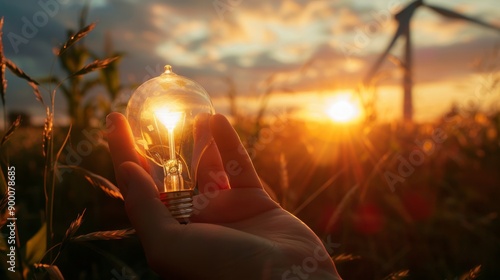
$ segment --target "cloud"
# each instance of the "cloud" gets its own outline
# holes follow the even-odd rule
[[[98,21],[97,28],[85,39],[85,43],[100,55],[103,55],[104,37],[109,32],[116,50],[126,52],[121,64],[122,80],[127,83],[139,82],[159,74],[165,63],[173,64],[175,72],[198,81],[215,96],[224,95],[223,78],[229,76],[233,78],[240,94],[249,96],[261,93],[258,83],[275,74],[275,87],[292,87],[296,90],[312,90],[323,88],[355,85],[361,81],[366,70],[386,46],[396,28],[395,20],[388,13],[396,2],[402,7],[408,4],[410,0],[340,1],[317,1],[295,0],[273,1],[262,0],[248,1],[232,0],[233,5],[221,14],[217,12],[213,1],[189,0],[177,0],[165,2],[157,0],[101,0],[92,2],[88,22]],[[422,7],[412,20],[416,81],[421,83],[466,76],[470,71],[466,64],[481,53],[473,51],[485,46],[492,46],[496,40],[495,33],[458,21],[445,20]],[[82,4],[75,1],[67,5],[61,5],[59,12],[25,44],[19,46],[19,54],[14,53],[12,46],[6,45],[6,55],[35,77],[45,76],[54,59],[50,49],[63,43],[67,28],[77,29],[77,20]],[[4,42],[8,42],[5,37],[8,32],[22,32],[23,17],[30,18],[42,9],[36,5],[26,5],[18,1],[12,1],[7,5],[2,2],[0,9],[5,16]],[[472,4],[456,4],[441,0],[428,1],[494,22],[498,11],[492,0],[487,0]],[[394,75],[388,84],[397,84],[399,72],[389,61],[383,66]],[[354,52],[347,55],[342,46],[354,47],[362,37],[366,41]],[[400,54],[402,42],[391,52],[395,55]],[[18,82],[12,81],[12,88],[20,86]],[[21,104],[21,100],[13,98],[11,102]]]

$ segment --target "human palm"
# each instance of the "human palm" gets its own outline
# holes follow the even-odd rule
[[[198,183],[200,194],[194,197],[194,214],[189,224],[181,225],[172,216],[160,200],[157,189],[142,158],[135,151],[133,141],[128,124],[123,116],[113,112],[107,119],[109,144],[119,186],[124,196],[126,211],[140,239],[151,268],[164,278],[173,279],[340,279],[332,262],[321,241],[308,227],[273,201],[264,190],[250,160],[237,135],[225,118],[219,114],[208,118],[211,125],[203,125],[196,128],[197,137],[213,136],[214,140],[206,149],[199,164]]]

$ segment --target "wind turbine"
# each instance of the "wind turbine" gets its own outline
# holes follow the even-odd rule
[[[424,3],[424,0],[415,0],[395,15],[395,19],[398,23],[398,27],[393,37],[388,46],[380,56],[370,70],[365,78],[365,84],[368,84],[373,78],[399,37],[404,35],[405,41],[404,57],[402,61],[403,72],[403,88],[404,94],[403,103],[403,116],[405,121],[411,122],[413,115],[412,92],[413,81],[412,80],[412,51],[410,31],[410,21],[416,9],[422,6],[424,6],[445,17],[464,20],[489,28],[493,29],[500,32],[500,28],[489,24],[478,19],[463,15],[451,10]]]

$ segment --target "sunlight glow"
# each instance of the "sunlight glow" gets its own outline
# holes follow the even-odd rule
[[[353,98],[351,94],[339,94],[327,105],[326,112],[332,121],[340,123],[345,123],[352,122],[360,118],[361,113],[361,109],[358,103]]]

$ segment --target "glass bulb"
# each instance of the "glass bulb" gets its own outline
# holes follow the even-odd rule
[[[159,76],[145,82],[137,88],[129,100],[126,113],[134,138],[138,152],[148,160],[151,168],[150,172],[159,189],[161,201],[167,206],[174,217],[181,221],[185,221],[191,216],[193,191],[196,186],[197,167],[203,152],[212,139],[201,133],[197,133],[197,129],[203,126],[208,127],[208,116],[214,114],[214,109],[208,94],[201,85],[189,79],[174,73],[168,64],[164,72]]]

